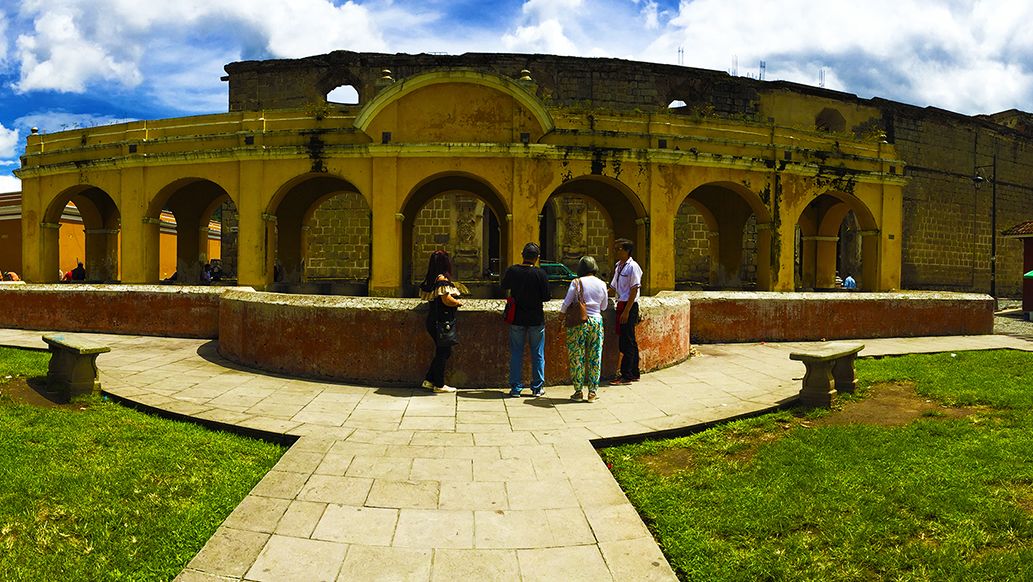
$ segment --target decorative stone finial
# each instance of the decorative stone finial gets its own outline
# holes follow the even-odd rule
[[[383,88],[393,84],[395,81],[390,70],[390,69],[385,68],[381,70],[381,74],[380,78],[376,82],[376,87]]]
[[[530,71],[527,69],[522,69],[520,72],[520,76],[518,80],[522,82],[534,82],[530,75]]]

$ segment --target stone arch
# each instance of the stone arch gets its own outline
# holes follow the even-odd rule
[[[758,195],[741,184],[724,181],[717,181],[700,185],[687,194],[679,204],[679,214],[685,203],[690,203],[711,217],[710,222],[706,223],[710,257],[710,287],[721,289],[735,289],[756,285],[756,289],[765,290],[770,289],[771,273],[770,247],[771,241],[771,216],[767,207]]]
[[[200,177],[186,177],[174,181],[161,188],[151,200],[145,219],[146,224],[144,236],[147,240],[144,246],[157,249],[147,270],[151,283],[172,276],[167,271],[174,268],[176,284],[198,284],[202,282],[201,276],[204,265],[209,264],[215,253],[213,233],[210,229],[212,217],[221,213],[221,209],[225,206],[235,213],[236,204],[229,192],[216,182]],[[175,233],[175,250],[162,244],[162,228]],[[174,224],[170,224],[161,217],[164,210],[170,211],[174,219]],[[175,261],[163,259],[164,255],[174,252]],[[222,228],[219,237],[221,259]],[[231,264],[236,264],[235,256]]]
[[[367,133],[374,120],[389,106],[396,101],[418,90],[440,84],[457,83],[465,83],[482,86],[499,91],[511,97],[532,115],[537,122],[541,134],[549,133],[555,126],[552,117],[538,98],[530,93],[516,81],[502,76],[469,70],[451,70],[420,74],[395,82],[378,94],[361,109],[355,120],[355,127]]]
[[[344,105],[348,106],[353,105],[358,105],[360,102],[358,90],[354,85],[346,84],[337,87],[326,93],[326,101],[331,104]]]
[[[834,108],[825,107],[815,118],[815,128],[821,131],[833,133],[846,131],[846,121],[841,112]]]
[[[79,185],[60,192],[48,205],[43,216],[41,237],[43,246],[43,281],[55,281],[59,270],[65,268],[61,263],[61,219],[66,207],[70,203],[76,207],[82,220],[84,235],[84,257],[78,258],[85,264],[87,281],[102,282],[117,281],[120,277],[120,255],[119,248],[121,224],[121,212],[114,200],[106,191],[91,185]]]
[[[346,220],[357,219],[368,231],[371,222],[369,200],[351,181],[339,176],[323,173],[307,173],[293,178],[278,189],[267,207],[267,246],[270,250],[267,254],[267,284],[273,283],[278,291],[306,291],[329,292],[334,290],[301,285],[307,282],[306,267],[310,244],[309,225],[323,203],[335,196],[347,193],[352,194],[350,198],[362,207],[356,217],[349,213]],[[365,265],[366,276],[359,289],[352,284],[340,292],[351,294],[367,294],[369,268],[372,256],[372,240],[370,236],[365,252],[357,251]]]
[[[878,224],[871,210],[858,197],[837,191],[828,191],[816,195],[803,210],[796,221],[802,236],[795,260],[802,265],[802,277],[797,288],[830,289],[837,287],[835,278],[843,256],[849,252],[854,252],[861,257],[859,273],[853,273],[859,289],[872,290],[876,288],[878,275],[879,231]],[[850,245],[860,245],[859,252],[855,247],[845,249],[844,231],[851,234]],[[857,224],[856,230],[845,228],[847,221]]]
[[[349,105],[360,104],[364,102],[367,96],[363,95],[362,88],[363,86],[359,77],[347,70],[335,69],[317,81],[317,89],[322,95],[327,96],[334,91],[343,87],[351,87],[355,90],[356,99],[355,103],[347,103],[335,102],[327,98],[327,102]]]
[[[501,261],[509,244],[510,228],[508,207],[495,187],[480,177],[465,173],[449,172],[434,175],[423,180],[412,189],[401,209],[402,231],[402,255],[400,263],[402,267],[402,279],[406,294],[413,296],[416,292],[413,282],[420,279],[424,264],[415,262],[414,255],[417,248],[414,233],[419,213],[434,199],[451,192],[468,193],[484,204],[484,212],[489,213],[497,224],[498,257],[488,257],[488,262],[495,258],[501,269]],[[452,254],[458,271],[464,261],[471,257],[462,256],[470,250],[461,245],[473,246],[460,235],[460,241],[440,244]],[[465,222],[467,230],[476,227],[477,208],[470,208],[468,203],[457,211],[464,215],[457,219]],[[484,259],[484,241],[482,236],[480,247],[482,262]],[[474,225],[467,224],[472,218]]]
[[[552,191],[542,204],[539,216],[546,218],[543,222],[563,220],[565,224],[555,230],[569,230],[563,241],[549,241],[548,234],[553,231],[553,225],[545,224],[544,232],[540,225],[540,241],[546,254],[555,254],[558,261],[573,265],[580,256],[592,249],[605,248],[606,254],[595,257],[600,266],[600,276],[604,275],[613,257],[612,241],[619,238],[627,238],[635,243],[635,257],[644,269],[648,269],[648,217],[645,208],[637,194],[620,181],[608,177],[595,175],[584,175],[564,182]],[[607,228],[609,232],[598,234],[599,241],[593,241],[590,233],[593,209],[602,216],[596,219],[596,228]],[[554,211],[559,207],[562,211],[565,204],[567,207],[563,217],[558,217]],[[549,249],[549,242],[558,249]]]

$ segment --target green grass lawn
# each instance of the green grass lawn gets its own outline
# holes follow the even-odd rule
[[[211,536],[222,521],[285,451],[282,447],[189,424],[152,417],[96,398],[85,400],[70,408],[46,409],[17,404],[0,395],[0,580],[166,580],[174,578]],[[49,353],[0,348],[0,394],[7,376],[45,376]]]
[[[601,451],[624,489],[649,525],[679,577],[692,580],[1033,580],[1033,354],[1007,351],[905,356],[857,362],[861,399],[875,382],[903,380],[913,382],[920,396],[949,405],[977,407],[961,419],[927,414],[902,427],[883,427],[871,425],[818,426],[822,412],[785,411],[724,425],[689,437],[615,447]]]

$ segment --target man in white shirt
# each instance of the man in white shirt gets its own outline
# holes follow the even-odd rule
[[[638,263],[632,258],[634,243],[627,239],[617,239],[615,243],[615,250],[618,261],[615,266],[613,278],[610,286],[616,293],[617,332],[619,336],[619,349],[622,355],[620,365],[620,375],[609,383],[611,385],[624,385],[638,380],[640,376],[639,363],[639,353],[635,332],[635,326],[639,320],[639,311],[638,298],[641,284],[642,270]]]

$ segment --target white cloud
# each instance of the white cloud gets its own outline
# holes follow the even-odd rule
[[[647,30],[657,30],[659,27],[659,13],[658,4],[654,1],[650,0],[644,4],[641,13],[644,19],[644,25]]]
[[[24,0],[20,15],[33,23],[33,29],[18,36],[16,53],[21,66],[21,77],[15,85],[18,91],[51,90],[82,93],[93,82],[113,82],[129,88],[135,87],[145,80],[144,73],[156,73],[148,65],[151,59],[160,60],[162,56],[153,54],[154,46],[179,44],[188,51],[203,48],[225,53],[228,48],[235,58],[296,58],[344,48],[355,50],[386,50],[374,17],[364,6],[349,1],[337,6],[328,0],[268,0],[264,2],[245,0],[186,0],[171,2],[138,2],[133,0]],[[175,66],[185,69],[194,63],[180,60]]]
[[[8,129],[0,122],[0,161],[17,157],[18,153],[18,147],[20,143],[19,136],[19,131],[16,129]]]
[[[6,60],[9,41],[7,34],[7,16],[0,10],[0,63],[2,63]]]
[[[142,75],[134,62],[127,60],[120,60],[107,52],[101,44],[92,39],[84,38],[76,23],[79,16],[76,11],[55,9],[40,15],[35,21],[34,34],[20,34],[16,42],[18,56],[21,62],[21,79],[14,85],[18,91],[51,90],[66,92],[84,92],[87,82],[95,78],[117,82],[129,87],[139,84]]]
[[[503,46],[507,52],[529,52],[568,55],[577,54],[578,50],[576,45],[567,37],[562,26],[557,20],[549,19],[534,25],[518,27],[513,33],[509,33],[503,36],[502,41]]]
[[[778,78],[815,85],[820,67],[826,67],[826,86],[869,97],[876,96],[970,113],[991,112],[1033,99],[1033,32],[1027,23],[1033,18],[1033,4],[1022,0],[1008,0],[993,3],[945,2],[938,0],[871,0],[862,6],[853,2],[834,0],[819,4],[802,0],[787,0],[777,3],[761,0],[741,0],[733,4],[720,0],[682,0],[677,13],[637,58],[661,62],[676,63],[678,47],[685,47],[685,65],[728,71],[737,56],[740,72],[755,71],[760,60],[767,60],[767,79]]]
[[[20,179],[1,170],[0,171],[0,193],[20,192],[22,188]]]

